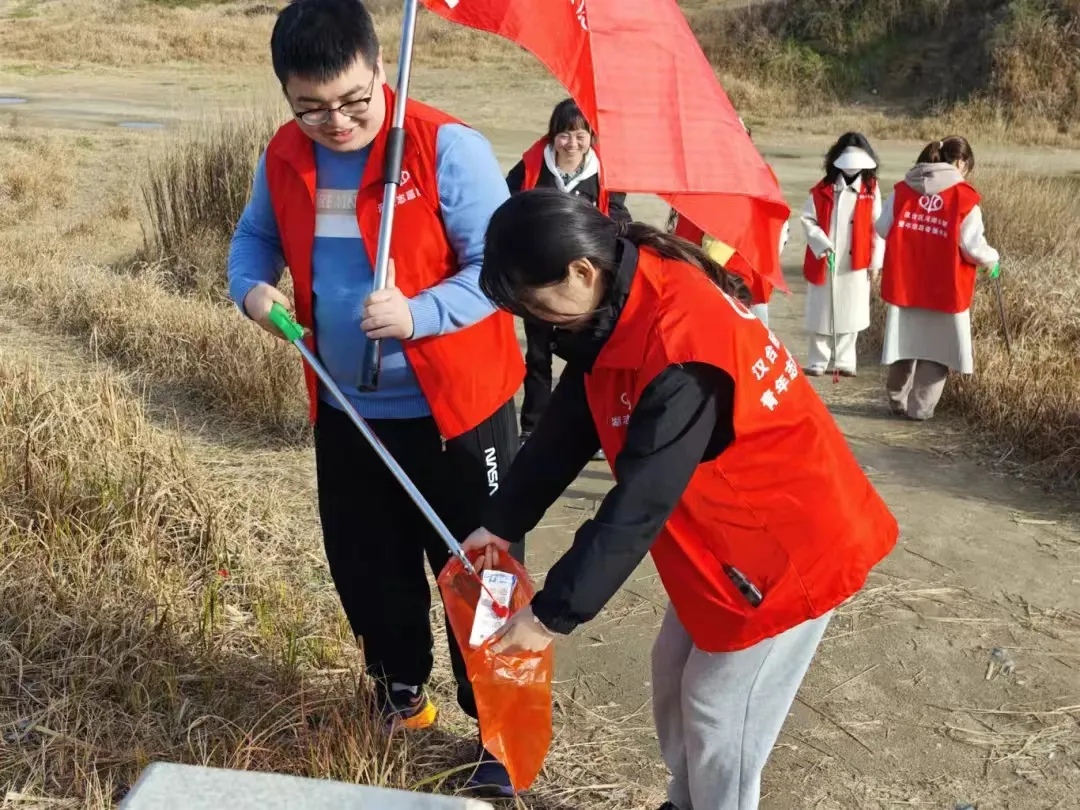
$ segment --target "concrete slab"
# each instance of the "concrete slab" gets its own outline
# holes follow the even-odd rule
[[[154,763],[145,769],[136,784],[120,805],[120,810],[494,810],[489,803],[470,799],[440,796],[263,772],[242,771],[169,763]]]

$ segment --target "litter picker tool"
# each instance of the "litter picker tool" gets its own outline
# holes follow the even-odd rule
[[[275,302],[269,316],[271,321],[298,350],[334,398],[434,529],[449,550],[462,564],[467,571],[478,580],[491,599],[493,612],[501,618],[509,614],[509,608],[498,601],[488,590],[479,574],[451,532],[385,446],[349,401],[315,355],[303,342],[303,328],[295,322],[284,307]]]
[[[997,304],[1007,351],[1010,356],[1012,355],[1010,335],[1004,305],[1001,276],[1000,275],[1000,261],[991,272],[991,277],[994,279]]]
[[[402,31],[398,63],[397,86],[390,128],[387,137],[384,168],[384,189],[373,282],[373,292],[385,289],[387,281],[395,207],[398,191],[402,181],[402,164],[405,140],[404,122],[410,78],[415,28],[419,4],[418,0],[405,0]],[[367,340],[357,385],[360,391],[377,391],[381,366],[381,340]]]
[[[831,363],[833,384],[839,383],[840,376],[837,361],[837,355],[836,306],[836,271],[835,266],[836,262],[835,251],[831,249],[828,254],[828,279],[830,290],[830,325],[832,342]]]

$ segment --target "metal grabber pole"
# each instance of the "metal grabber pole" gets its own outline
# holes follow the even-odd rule
[[[390,128],[387,138],[384,167],[384,191],[374,274],[373,291],[385,289],[387,281],[395,207],[400,184],[405,135],[403,127],[410,79],[415,27],[419,4],[418,0],[405,0],[403,22],[398,62],[397,87]],[[357,387],[362,391],[375,391],[378,387],[381,363],[381,340],[367,340]]]
[[[303,342],[303,328],[296,323],[284,307],[275,303],[270,312],[270,320],[299,351],[335,399],[438,534],[452,554],[459,559],[467,571],[478,577],[478,573],[449,529],[430,505],[403,469],[352,405],[314,354]]]
[[[995,283],[995,289],[998,311],[1002,326],[1003,334],[1008,355],[1012,357],[1011,341],[1003,297],[1002,284],[1000,272],[1000,262],[991,269],[991,273],[998,272],[993,276]]]
[[[836,256],[835,251],[830,251],[828,255],[828,279],[830,290],[830,324],[832,343],[832,356],[831,360],[832,370],[832,379],[834,384],[839,383],[839,368],[837,364],[837,349],[838,343],[836,325],[836,291],[835,287],[836,281]]]

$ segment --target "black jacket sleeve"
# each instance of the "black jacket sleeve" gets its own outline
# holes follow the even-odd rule
[[[488,531],[511,542],[518,542],[539,523],[546,511],[572,482],[601,445],[585,395],[584,374],[580,366],[568,363],[534,432],[517,453],[504,480],[487,505],[483,525]]]
[[[716,457],[734,438],[732,423],[734,388],[732,377],[717,368],[700,364],[670,365],[648,385],[630,416],[625,446],[615,459],[616,486],[606,495],[595,517],[579,527],[570,549],[554,564],[533,601],[534,614],[551,631],[566,634],[597,615],[641,562],[677,504],[700,462]]]
[[[525,167],[523,161],[519,161],[510,171],[507,176],[506,180],[509,192],[513,194],[520,192],[525,178]]]
[[[609,193],[608,201],[609,211],[609,216],[617,222],[622,221],[629,223],[633,219],[626,206],[626,194],[621,192],[615,193]]]

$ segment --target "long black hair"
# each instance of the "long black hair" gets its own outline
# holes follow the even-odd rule
[[[875,164],[879,163],[878,157],[866,137],[860,132],[847,132],[841,136],[827,152],[824,163],[825,179],[830,184],[834,184],[841,174],[841,170],[832,164],[849,146],[864,150],[874,160]],[[864,186],[871,181],[877,181],[877,168],[861,170],[859,173],[862,178]]]
[[[647,224],[638,222],[616,222],[582,198],[549,188],[538,188],[511,196],[494,213],[487,228],[484,258],[479,284],[484,294],[499,308],[523,317],[532,318],[523,303],[530,290],[559,283],[566,279],[572,262],[585,257],[602,273],[609,291],[612,287],[619,265],[618,239],[622,238],[639,248],[649,248],[664,257],[686,263],[705,273],[726,292],[745,301],[749,298],[745,286],[696,246]]]

